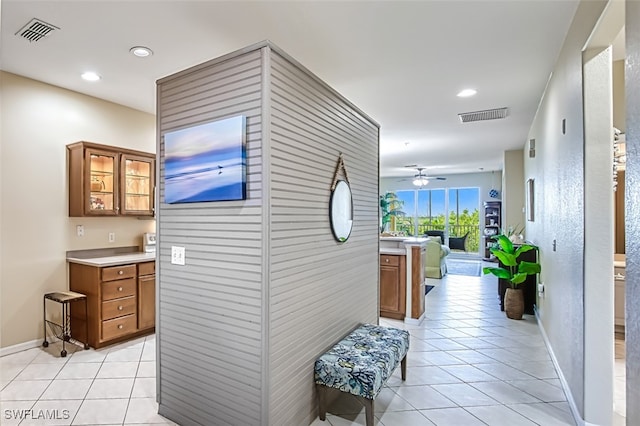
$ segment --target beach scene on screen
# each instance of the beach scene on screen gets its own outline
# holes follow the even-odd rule
[[[175,131],[164,133],[165,151],[165,203],[181,203],[238,200],[246,199],[246,168],[245,135],[246,124],[244,116],[237,116]]]

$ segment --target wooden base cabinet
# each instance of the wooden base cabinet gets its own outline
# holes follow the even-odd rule
[[[155,326],[155,261],[106,267],[99,267],[73,263],[69,263],[70,290],[87,295],[87,311],[84,315],[84,306],[71,307],[72,325],[72,338],[84,338],[86,329],[88,333],[88,342],[91,347],[97,348],[152,332]],[[81,313],[73,308],[83,310]]]
[[[406,314],[406,257],[401,255],[388,255],[380,254],[380,316],[397,319],[404,319]]]
[[[138,329],[146,329],[154,327],[155,323],[155,262],[138,263]]]

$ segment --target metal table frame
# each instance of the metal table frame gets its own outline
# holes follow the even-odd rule
[[[61,357],[66,357],[67,353],[65,343],[71,341],[71,316],[69,306],[70,302],[75,302],[83,300],[85,305],[85,316],[87,312],[87,298],[84,294],[73,292],[52,292],[44,295],[43,302],[44,326],[44,340],[42,346],[46,348],[50,345],[47,339],[47,324],[54,336],[62,340],[62,346]],[[47,319],[47,299],[62,304],[62,324],[56,323]],[[85,341],[79,343],[83,344],[84,350],[89,349],[88,338],[88,327],[85,327]],[[54,327],[57,327],[61,330],[59,335]]]

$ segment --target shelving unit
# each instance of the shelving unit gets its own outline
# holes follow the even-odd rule
[[[485,218],[483,239],[484,247],[484,261],[496,261],[496,258],[491,255],[490,251],[489,251],[493,244],[491,237],[500,233],[500,230],[502,226],[501,221],[501,201],[488,201],[484,203],[484,218]]]

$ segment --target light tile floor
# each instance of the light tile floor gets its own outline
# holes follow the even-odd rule
[[[5,425],[154,425],[173,425],[176,424],[157,414],[155,355],[155,334],[97,350],[85,350],[74,345],[66,345],[70,355],[60,359],[61,342],[53,343],[47,348],[35,348],[0,358],[0,424]]]
[[[408,329],[411,334],[411,346],[408,361],[407,381],[403,382],[397,370],[375,401],[376,423],[381,426],[540,425],[575,425],[555,370],[533,317],[527,316],[521,321],[510,320],[499,310],[495,278],[488,276],[476,277],[448,275],[443,280],[428,280],[428,284],[437,286],[426,297],[426,318],[420,326],[409,326],[400,321],[381,318],[381,324]],[[51,344],[48,349],[36,348],[0,358],[0,425],[175,425],[158,414],[155,399],[155,335],[97,350],[72,349],[66,358],[59,358],[60,343]],[[312,426],[365,425],[364,408],[350,395],[341,395],[329,408],[326,423],[316,419]],[[623,345],[617,340],[616,383],[624,380]],[[33,415],[44,414],[56,418],[19,420],[19,410],[26,410]],[[624,425],[624,418],[618,414],[614,424]],[[617,412],[623,402],[617,392]]]
[[[527,314],[521,321],[507,319],[498,304],[496,279],[491,276],[474,277],[448,274],[441,280],[429,280],[428,284],[437,286],[426,296],[426,318],[420,326],[406,325],[400,321],[381,318],[381,324],[410,330],[411,338],[406,381],[402,381],[397,370],[375,401],[375,415],[378,426],[419,426],[528,425],[575,425],[568,403],[534,317]],[[364,425],[364,408],[350,395],[341,395],[329,408],[328,421],[332,426]],[[328,423],[317,421],[314,426]]]

